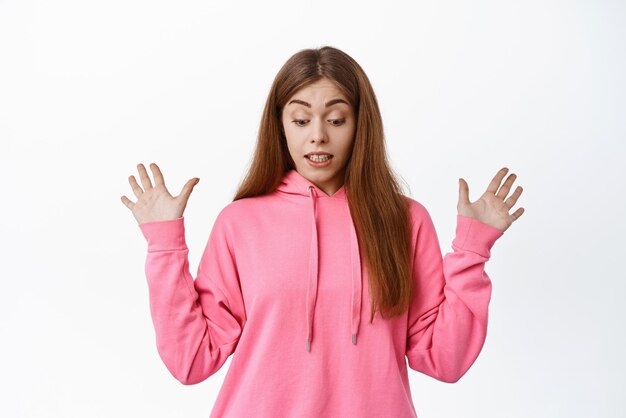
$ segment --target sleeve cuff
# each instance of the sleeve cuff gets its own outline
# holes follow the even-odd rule
[[[503,235],[503,232],[496,228],[473,218],[457,214],[457,220],[456,235],[451,246],[455,249],[470,251],[478,254],[486,258],[491,258],[490,250],[493,246],[496,240]]]
[[[148,252],[163,251],[176,251],[188,249],[185,238],[184,216],[173,220],[146,222],[139,225],[141,231],[148,243]]]

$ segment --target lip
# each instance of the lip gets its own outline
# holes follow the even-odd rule
[[[330,155],[332,158],[333,154],[326,152],[311,152],[306,154],[305,153],[305,157],[312,155]]]
[[[332,162],[334,157],[330,154],[326,153],[311,153],[306,155],[328,155],[332,156],[325,161],[323,162],[315,162],[305,156],[305,159],[309,165],[310,166],[316,168],[321,168],[329,166]]]

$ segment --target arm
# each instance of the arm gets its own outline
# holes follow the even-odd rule
[[[219,370],[229,356],[234,352],[245,323],[245,314],[235,262],[225,226],[218,215],[199,265],[197,278],[195,282],[189,272],[188,249],[185,239],[184,217],[166,221],[149,222],[138,225],[148,242],[148,250],[145,269],[149,289],[150,309],[155,331],[158,353],[172,375],[183,384],[189,385],[201,382]]]
[[[484,269],[494,243],[503,233],[498,229],[469,217],[457,215],[456,236],[452,243],[453,252],[442,257],[438,239],[432,220],[426,209],[420,203],[414,229],[417,235],[414,251],[413,273],[415,281],[415,294],[409,309],[406,354],[410,368],[447,383],[454,383],[464,375],[479,355],[486,337],[488,317],[488,307],[491,295],[491,281]]]

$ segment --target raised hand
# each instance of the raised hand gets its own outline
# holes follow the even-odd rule
[[[155,184],[153,186],[146,170],[142,163],[137,165],[143,189],[138,185],[133,175],[129,176],[129,182],[135,195],[139,199],[135,203],[130,200],[124,195],[121,198],[122,203],[128,207],[132,212],[139,224],[156,221],[173,220],[181,217],[187,204],[188,199],[195,185],[199,182],[199,178],[192,178],[185,184],[181,192],[178,196],[174,197],[170,194],[165,185],[163,176],[159,168],[155,163],[149,164],[153,174]]]
[[[516,220],[524,213],[524,207],[518,208],[513,214],[508,213],[517,201],[523,190],[521,186],[517,187],[512,195],[506,198],[514,181],[518,177],[514,174],[509,175],[506,181],[501,185],[502,180],[508,171],[507,167],[500,169],[490,183],[487,189],[477,201],[473,202],[469,202],[469,188],[467,183],[463,178],[459,179],[459,201],[457,206],[458,214],[461,215],[471,217],[499,229],[503,232]]]

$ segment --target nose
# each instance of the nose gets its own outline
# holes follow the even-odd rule
[[[313,143],[318,142],[323,143],[328,141],[327,135],[324,124],[321,121],[314,124],[314,128],[312,132],[311,142]]]

